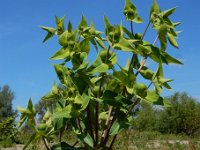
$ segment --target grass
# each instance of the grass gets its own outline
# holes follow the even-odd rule
[[[166,134],[162,134],[158,132],[149,132],[151,131],[141,132],[135,131],[131,129],[129,129],[121,132],[118,136],[113,148],[115,150],[166,150],[199,150],[200,148],[200,141],[199,137],[192,138],[187,136],[183,134],[182,135]],[[75,143],[77,139],[72,132],[66,132],[64,137],[65,141],[71,145]],[[10,143],[13,141],[6,140],[0,142],[0,150],[2,146],[3,147],[7,147],[12,146],[13,143]],[[40,141],[36,144],[33,144],[28,148],[34,150],[40,149],[41,145],[43,145],[42,141]],[[28,135],[21,134],[24,136],[21,139],[27,140]]]
[[[118,150],[164,150],[199,150],[200,148],[200,143],[198,138],[191,138],[187,136],[183,135],[163,134],[162,134],[158,132],[138,132],[130,129],[123,132],[119,135],[113,148],[113,149]]]

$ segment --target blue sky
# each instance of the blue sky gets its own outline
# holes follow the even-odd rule
[[[79,22],[83,13],[88,21],[92,19],[95,25],[96,29],[104,30],[103,17],[105,14],[113,24],[117,24],[121,22],[128,27],[128,26],[122,13],[124,4],[124,0],[70,0],[33,0],[19,0],[15,1],[11,0],[0,0],[0,66],[0,86],[8,84],[15,93],[14,107],[19,105],[25,107],[28,100],[31,97],[35,103],[46,93],[50,90],[53,82],[56,78],[52,64],[57,62],[50,61],[48,58],[60,47],[55,38],[44,44],[42,42],[43,38],[47,34],[38,27],[41,25],[50,26],[54,26],[54,16],[62,17],[64,14],[66,17],[66,22],[69,18],[75,27]],[[200,13],[200,1],[196,0],[191,1],[187,0],[177,0],[169,1],[157,0],[163,10],[176,6],[178,6],[176,13],[172,19],[184,23],[178,28],[183,31],[180,35],[178,41],[180,47],[178,50],[170,47],[168,52],[177,58],[183,61],[184,65],[182,66],[178,66],[172,65],[165,68],[166,77],[174,79],[174,82],[172,83],[173,91],[164,92],[164,95],[168,95],[172,94],[176,91],[186,91],[192,96],[200,100],[200,68],[199,58],[200,54],[199,48],[200,38],[200,17],[198,16]],[[143,32],[145,25],[148,21],[148,15],[152,0],[134,0],[134,2],[138,8],[139,13],[145,21],[143,25],[134,25],[135,31]],[[148,31],[146,39],[153,41],[154,34],[152,31]],[[124,62],[124,56],[118,60]]]

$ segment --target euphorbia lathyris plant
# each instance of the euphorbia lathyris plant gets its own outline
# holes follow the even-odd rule
[[[170,55],[166,51],[168,41],[173,47],[178,48],[176,40],[178,33],[174,28],[181,23],[172,22],[169,17],[173,14],[176,7],[162,12],[156,0],[154,0],[150,11],[149,20],[143,34],[137,33],[133,31],[134,23],[142,23],[143,21],[139,15],[135,5],[130,0],[126,0],[124,10],[125,19],[130,22],[130,30],[122,25],[112,25],[108,19],[104,16],[105,32],[101,32],[96,30],[93,23],[88,24],[83,15],[77,29],[73,29],[70,20],[66,29],[64,26],[64,17],[60,19],[56,17],[56,27],[52,28],[42,26],[48,33],[43,42],[45,42],[55,35],[58,36],[58,42],[61,47],[51,58],[53,60],[63,60],[62,64],[55,64],[54,68],[60,82],[58,87],[54,82],[51,92],[41,98],[45,101],[57,101],[55,106],[48,108],[41,122],[37,124],[36,117],[36,113],[30,99],[27,109],[18,109],[22,114],[20,120],[20,127],[27,119],[34,132],[25,148],[32,142],[40,138],[44,140],[45,145],[47,149],[111,149],[118,133],[122,130],[129,127],[132,119],[134,107],[142,101],[146,101],[153,104],[167,106],[171,105],[166,100],[161,97],[162,88],[171,89],[169,83],[173,80],[164,78],[163,64],[182,64],[181,62]],[[80,147],[66,143],[63,139],[64,132],[69,129],[78,137],[78,142],[82,143]],[[131,59],[127,59],[126,67],[122,67],[118,61],[116,51],[120,51],[129,54]],[[144,40],[146,33],[150,26],[158,33],[153,43]],[[147,59],[152,60],[158,68],[153,72],[146,64]],[[90,52],[96,55],[96,59],[92,63],[88,61],[88,56]],[[52,145],[52,137],[57,137],[59,142],[55,145],[55,140]],[[150,81],[149,85],[142,83],[145,80]],[[160,47],[156,46],[156,41],[160,41]]]

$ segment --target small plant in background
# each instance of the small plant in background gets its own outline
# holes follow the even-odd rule
[[[77,29],[73,29],[70,20],[66,29],[64,25],[64,17],[60,19],[56,17],[56,28],[41,26],[48,33],[43,42],[45,42],[55,35],[58,36],[58,42],[61,47],[51,58],[53,60],[63,60],[62,64],[54,64],[55,71],[60,81],[58,85],[54,83],[51,91],[41,99],[45,101],[50,101],[55,100],[57,102],[48,108],[40,123],[36,119],[36,111],[30,99],[26,109],[18,108],[21,113],[19,128],[26,120],[34,132],[25,146],[24,149],[31,143],[39,139],[43,139],[46,149],[112,149],[114,143],[119,132],[130,126],[133,114],[134,107],[142,101],[146,101],[153,104],[166,106],[170,105],[168,101],[161,97],[163,87],[171,90],[169,83],[173,80],[164,78],[163,64],[182,64],[180,61],[168,54],[166,50],[168,42],[177,49],[178,45],[176,41],[178,33],[174,28],[181,23],[172,22],[169,17],[173,14],[176,7],[162,12],[156,0],[154,0],[150,11],[149,20],[143,34],[133,31],[133,27],[134,23],[142,23],[143,21],[138,12],[136,7],[130,0],[126,0],[124,8],[124,13],[126,20],[130,22],[130,30],[125,27],[121,24],[117,25],[112,25],[108,19],[104,16],[105,32],[101,32],[95,29],[92,21],[89,26],[83,15]],[[66,130],[72,130],[79,140],[76,143],[71,145],[62,138],[65,134]],[[116,51],[130,54],[131,60],[128,59],[125,67],[121,66],[118,61]],[[157,35],[153,43],[144,40],[145,36],[151,24]],[[157,70],[153,71],[145,65],[148,58],[157,64]],[[92,63],[88,61],[88,56],[90,52],[94,54],[96,49],[96,59]],[[160,48],[155,45],[158,40],[160,43]],[[145,84],[144,80],[150,81],[149,85]],[[145,79],[140,81],[138,77],[142,77]],[[155,87],[150,89],[151,85]],[[58,87],[62,84],[62,88]]]

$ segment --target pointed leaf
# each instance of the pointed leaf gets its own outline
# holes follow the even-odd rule
[[[177,7],[175,7],[170,9],[169,9],[162,12],[163,16],[166,17],[167,17],[173,14],[175,11]]]
[[[69,60],[70,58],[70,53],[71,53],[70,49],[66,47],[63,47],[55,53],[53,55],[50,59],[53,60],[60,60],[64,59]]]
[[[102,64],[98,66],[88,73],[93,74],[106,72],[109,70],[109,66],[107,64],[103,63]]]
[[[132,52],[136,53],[136,50],[129,41],[122,37],[118,40],[120,41],[112,46],[116,49],[117,49],[127,52]]]
[[[178,44],[174,36],[175,35],[173,35],[170,33],[168,33],[168,39],[171,45],[175,47],[176,48],[178,48]]]
[[[171,64],[169,63],[176,64],[184,64],[182,62],[169,55],[169,54],[163,51],[159,52],[161,53],[162,58],[161,58],[163,62],[167,63],[165,64]]]
[[[43,41],[43,43],[47,41],[48,40],[53,37],[56,31],[56,29],[49,27],[41,26],[42,29],[48,32],[46,36]]]
[[[156,0],[154,0],[153,3],[153,4],[150,10],[150,19],[152,22],[155,18],[155,16],[157,16],[161,11],[159,6]]]
[[[161,25],[158,31],[158,33],[159,37],[158,37],[160,41],[161,46],[161,50],[166,50],[167,44],[167,29],[168,29],[166,25]]]
[[[138,16],[138,12],[136,6],[130,1],[132,0],[126,0],[124,8],[124,14],[126,17],[126,19],[132,21],[136,23],[142,23],[143,22],[142,18]]]

